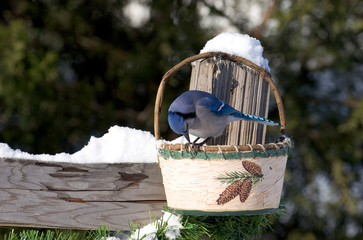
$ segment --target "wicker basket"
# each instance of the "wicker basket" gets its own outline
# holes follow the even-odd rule
[[[287,158],[291,147],[291,142],[286,138],[277,143],[261,145],[221,146],[202,146],[198,152],[191,151],[182,144],[161,144],[158,148],[158,159],[162,174],[168,206],[171,211],[188,215],[206,215],[217,216],[259,214],[276,211],[279,207]],[[286,124],[283,106],[281,98],[274,83],[267,72],[258,66],[243,58],[222,53],[209,52],[189,57],[172,68],[165,74],[160,84],[155,105],[154,127],[156,140],[160,140],[159,118],[165,85],[171,75],[185,65],[202,58],[219,57],[233,61],[242,63],[255,70],[268,82],[274,94],[279,111],[281,126],[281,133],[285,135],[285,128]]]

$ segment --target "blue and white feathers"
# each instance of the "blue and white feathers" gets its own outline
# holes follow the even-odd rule
[[[189,142],[189,133],[199,138],[207,139],[221,135],[227,124],[233,121],[243,120],[254,121],[264,124],[274,126],[279,126],[280,124],[271,120],[256,116],[242,113],[233,108],[210,93],[196,90],[190,90],[178,96],[170,106],[168,112],[168,121],[171,128],[175,133],[184,135]]]

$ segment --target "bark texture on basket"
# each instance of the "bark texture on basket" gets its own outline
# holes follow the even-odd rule
[[[190,90],[202,90],[213,94],[220,99],[224,101],[241,112],[267,118],[269,101],[269,83],[263,79],[258,72],[240,63],[218,58],[207,58],[193,62],[190,86]],[[233,145],[256,144],[265,144],[266,125],[264,125],[249,121],[237,121],[228,125],[223,134],[216,138],[210,140],[209,145]]]

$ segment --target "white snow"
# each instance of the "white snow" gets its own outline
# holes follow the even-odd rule
[[[149,132],[127,127],[113,126],[109,128],[108,132],[99,138],[91,137],[87,145],[77,152],[72,154],[62,152],[54,155],[46,154],[33,154],[22,151],[18,149],[12,149],[7,143],[0,143],[0,158],[4,158],[23,159],[50,162],[63,162],[79,164],[106,163],[157,163],[157,149],[163,144],[185,144],[187,141],[184,136],[179,137],[172,141],[160,140],[156,141],[154,136]],[[193,141],[197,138],[191,135],[190,138]]]
[[[120,239],[114,236],[110,236],[112,237],[106,237],[105,239],[108,240],[120,240]],[[104,240],[104,236],[103,238],[102,236],[101,240]]]
[[[156,235],[157,231],[157,227],[156,223],[153,223],[149,224],[140,229],[136,230],[130,237],[130,239],[135,240],[140,240],[138,239],[147,240],[157,240],[157,236]]]
[[[165,235],[168,239],[175,239],[180,236],[180,230],[183,226],[180,221],[181,215],[175,215],[168,212],[165,212],[163,218],[161,219],[165,222],[166,219],[167,223],[167,229]]]
[[[175,239],[180,236],[180,230],[183,226],[180,221],[181,215],[175,215],[168,212],[164,212],[164,214],[161,218],[154,222],[147,225],[140,229],[137,229],[130,237],[130,239],[135,240],[141,239],[146,240],[158,240],[157,236],[156,235],[158,227],[159,226],[163,226],[166,224],[165,234],[166,238],[171,240]]]
[[[32,154],[20,151],[21,150],[14,150],[5,143],[0,143],[0,157],[7,158],[13,158],[52,162],[53,161],[75,163],[109,163],[132,162],[157,162],[157,157],[156,142],[154,136],[149,132],[126,127],[112,126],[105,135],[99,138],[91,137],[87,145],[77,152],[73,154],[61,153],[53,155],[45,154]]]
[[[212,52],[224,52],[236,56],[242,57],[254,63],[269,72],[270,70],[267,59],[263,58],[262,53],[263,55],[263,48],[260,41],[255,38],[248,36],[250,35],[235,33],[221,33],[212,39],[208,41],[204,47],[199,53]]]

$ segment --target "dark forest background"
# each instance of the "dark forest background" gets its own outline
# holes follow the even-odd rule
[[[232,31],[249,34],[259,39],[264,47],[264,55],[269,61],[273,78],[277,83],[285,105],[288,134],[294,139],[295,147],[289,159],[285,178],[284,193],[286,215],[281,217],[262,239],[363,239],[363,233],[363,62],[363,2],[358,0],[295,1],[261,0],[252,2],[245,0],[141,0],[137,1],[125,0],[32,0],[2,0],[0,4],[0,141],[30,153],[42,153],[75,152],[86,144],[91,136],[103,136],[112,125],[128,126],[153,132],[153,109],[157,88],[164,73],[186,57],[199,53],[206,42],[228,27]],[[175,76],[167,87],[164,110],[177,95],[188,88],[190,69],[185,68]],[[171,133],[164,118],[161,135],[167,138]],[[278,120],[276,108],[272,107],[269,115],[271,119]],[[257,5],[261,11],[258,17],[249,15]]]

